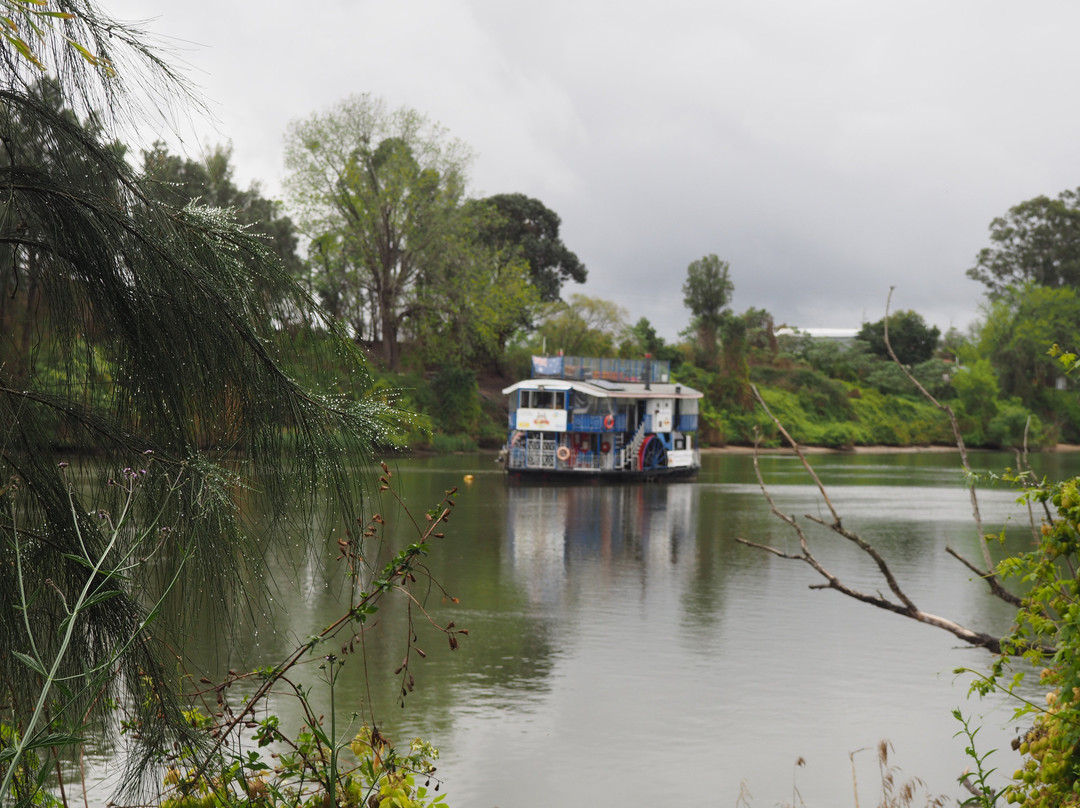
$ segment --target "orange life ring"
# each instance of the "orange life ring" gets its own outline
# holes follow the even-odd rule
[[[607,441],[601,442],[601,451],[606,454],[610,451],[610,445]]]
[[[565,446],[560,446],[557,450],[556,454],[557,458],[561,461],[565,461],[569,459],[571,453],[569,448]]]
[[[609,414],[604,417],[604,427],[609,430],[613,429],[615,422],[614,415]]]

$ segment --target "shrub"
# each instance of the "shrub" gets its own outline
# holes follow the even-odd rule
[[[449,454],[457,452],[475,452],[478,448],[478,441],[467,435],[434,432],[431,437],[431,449],[440,454]]]
[[[434,421],[436,428],[447,433],[476,435],[481,413],[476,375],[473,370],[464,368],[444,367],[434,377],[431,382],[431,391],[435,398],[436,406],[430,412]]]
[[[1038,417],[1034,415],[1016,399],[999,405],[997,414],[989,422],[986,429],[986,439],[988,444],[996,448],[1015,448],[1027,445],[1033,449],[1047,444],[1047,433]]]

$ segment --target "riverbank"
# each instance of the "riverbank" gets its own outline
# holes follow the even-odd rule
[[[799,446],[805,454],[835,454],[839,455],[862,454],[912,454],[935,453],[958,453],[957,446],[935,445],[901,446],[875,445],[877,446],[857,446],[845,449],[840,449],[818,446]],[[755,448],[751,446],[732,445],[721,447],[705,447],[700,450],[702,454],[728,454],[749,455],[755,453]],[[1050,447],[1033,451],[1048,453],[1059,453],[1080,452],[1080,444],[1058,444]],[[756,450],[760,454],[795,454],[793,449],[786,447],[762,447]],[[980,448],[967,448],[968,452],[980,452],[1001,451]]]
[[[799,446],[804,454],[858,455],[893,454],[935,454],[958,453],[957,447],[941,445],[897,446],[882,445],[860,446],[844,449],[809,445]],[[488,454],[496,457],[500,450],[485,448],[473,451],[459,451],[443,453],[427,448],[410,448],[399,453],[404,457],[432,457],[444,454],[457,455]],[[742,445],[731,445],[719,447],[701,447],[700,451],[702,455],[752,455],[755,451],[755,447]],[[1080,444],[1058,444],[1054,446],[1031,451],[1032,454],[1053,453],[1071,453],[1080,452]],[[762,455],[794,455],[794,450],[786,447],[762,447],[756,450]],[[967,451],[971,453],[997,452],[1002,450],[968,447]]]

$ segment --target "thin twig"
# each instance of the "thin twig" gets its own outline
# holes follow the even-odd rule
[[[899,585],[887,564],[874,547],[855,533],[842,527],[838,516],[829,503],[835,518],[833,524],[808,514],[807,518],[832,530],[847,538],[873,559],[899,603],[882,596],[869,594],[847,586],[816,559],[810,550],[804,531],[795,517],[783,513],[778,509],[765,484],[758,460],[760,442],[758,438],[754,448],[754,467],[759,485],[773,513],[795,531],[800,543],[800,553],[794,554],[737,537],[739,543],[765,551],[782,558],[802,561],[816,571],[827,583],[810,587],[833,589],[851,598],[947,631],[968,644],[986,648],[995,653],[1000,652],[1000,639],[986,633],[974,631],[947,618],[924,612],[916,607]],[[800,449],[768,409],[756,387],[751,385],[752,390],[774,423],[785,435],[805,466],[809,465]],[[825,488],[817,476],[813,475],[823,493]]]
[[[918,612],[917,608],[899,585],[885,561],[873,546],[855,533],[844,528],[839,515],[832,503],[822,482],[813,469],[799,446],[769,409],[756,386],[751,385],[752,391],[768,416],[785,437],[815,482],[825,501],[833,517],[833,522],[827,523],[823,520],[807,515],[809,519],[827,527],[855,544],[872,558],[894,595],[903,603],[907,610]]]
[[[999,598],[1015,606],[1020,606],[1020,599],[1004,588],[993,572],[995,565],[990,554],[989,546],[985,534],[975,486],[976,476],[970,464],[966,448],[955,412],[950,406],[942,403],[927,390],[898,358],[891,344],[888,331],[889,312],[892,294],[896,287],[890,287],[884,320],[884,342],[890,356],[905,375],[926,399],[948,416],[956,445],[960,453],[962,466],[967,475],[970,500],[980,548],[986,568],[978,573],[987,583],[992,593]]]
[[[839,525],[841,520],[830,499],[824,485],[806,458],[799,445],[781,423],[772,413],[756,386],[751,384],[751,389],[756,399],[799,458],[805,469],[817,486],[824,499],[827,506],[832,514],[835,524]]]

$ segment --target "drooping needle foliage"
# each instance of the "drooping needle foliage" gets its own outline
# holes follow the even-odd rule
[[[124,148],[111,140],[110,122],[154,113],[129,94],[125,65],[140,64],[135,83],[185,93],[168,66],[141,43],[138,32],[102,17],[87,3],[61,0],[43,7],[54,15],[27,16],[21,3],[3,2],[28,53],[8,36],[0,45],[0,452],[3,506],[0,510],[0,771],[23,732],[77,734],[104,714],[110,698],[126,698],[135,714],[136,765],[186,729],[179,710],[176,647],[185,616],[208,606],[229,606],[263,556],[275,517],[287,512],[307,514],[324,499],[350,513],[360,501],[356,464],[369,460],[389,413],[386,404],[365,395],[366,376],[349,342],[340,337],[262,239],[237,225],[226,210],[166,205],[124,159]],[[289,373],[289,343],[305,332],[345,377],[350,396],[331,396],[298,385]],[[121,468],[137,474],[153,458],[154,472],[146,475],[125,532],[113,518],[127,501]],[[61,467],[57,448],[91,449],[92,461],[81,474]],[[139,524],[159,531],[149,543]],[[55,698],[38,698],[48,684]]]

